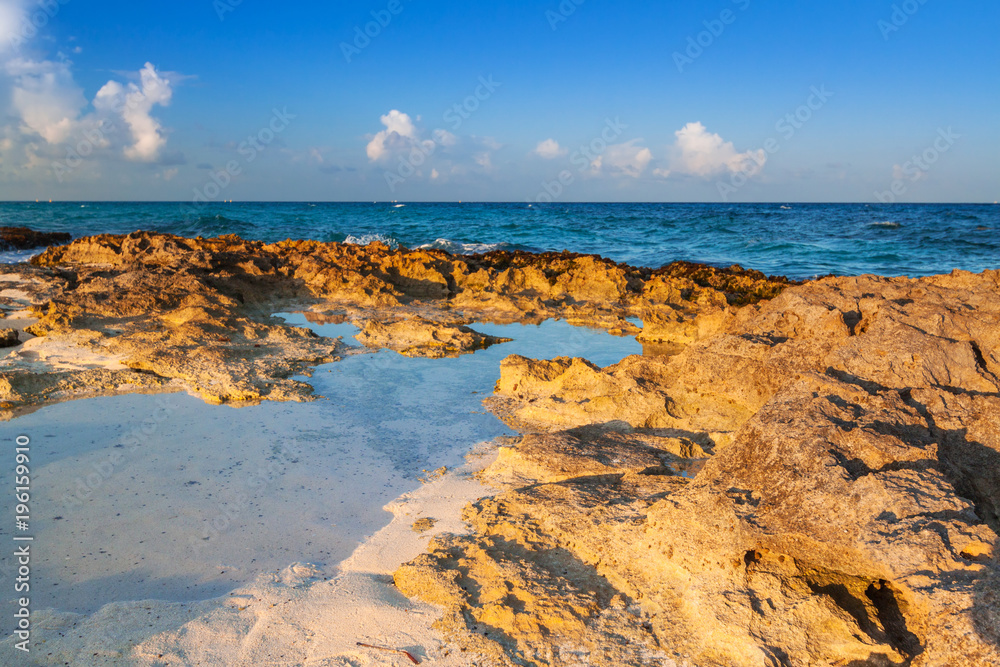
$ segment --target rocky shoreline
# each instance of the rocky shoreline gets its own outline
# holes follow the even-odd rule
[[[502,491],[467,507],[470,535],[438,537],[426,553],[395,572],[400,591],[444,608],[438,627],[455,645],[493,665],[684,665],[708,666],[861,665],[965,666],[1000,664],[1000,603],[996,544],[1000,507],[1000,271],[923,278],[829,277],[801,284],[751,271],[675,263],[657,271],[630,267],[592,256],[495,252],[479,255],[294,241],[266,245],[231,236],[204,240],[139,233],[92,237],[47,250],[29,266],[7,267],[1,305],[24,341],[0,366],[0,410],[6,418],[41,402],[124,391],[185,390],[213,403],[310,399],[310,386],[292,378],[355,350],[274,320],[272,313],[299,308],[320,321],[352,321],[361,328],[363,343],[428,358],[460,354],[498,343],[464,326],[475,321],[533,323],[552,317],[639,338],[651,352],[602,369],[579,357],[544,360],[508,357],[488,407],[522,434],[481,474]],[[59,344],[89,353],[89,362],[61,368],[46,363],[45,350]]]
[[[619,265],[595,256],[496,252],[478,256],[455,256],[439,250],[392,250],[383,244],[357,246],[297,240],[267,245],[230,236],[213,239],[187,239],[170,235],[140,232],[124,236],[102,235],[51,248],[32,260],[32,266],[10,265],[0,280],[25,292],[19,302],[0,303],[8,313],[32,318],[18,334],[61,342],[87,351],[93,358],[90,367],[45,370],[31,364],[41,343],[29,340],[27,358],[0,366],[0,412],[48,401],[133,390],[183,389],[216,403],[245,403],[263,400],[308,400],[312,388],[291,378],[349,351],[335,341],[321,340],[305,329],[283,326],[273,312],[308,309],[315,321],[355,321],[372,347],[389,347],[420,356],[445,356],[474,351],[492,342],[458,328],[472,321],[537,323],[550,318],[603,328],[651,343],[689,342],[716,330],[740,305],[773,296],[790,283],[738,268],[723,270],[680,263],[655,271]],[[627,318],[641,318],[651,325],[642,331]]]
[[[493,403],[525,436],[484,473],[507,490],[466,510],[474,535],[438,539],[429,553],[399,570],[395,578],[402,591],[445,606],[444,627],[471,649],[494,655],[498,664],[644,665],[658,652],[692,665],[1000,665],[996,537],[1000,491],[1000,272],[961,274],[924,279],[830,278],[789,289],[771,301],[742,309],[725,329],[671,357],[632,357],[603,370],[576,359],[505,361]],[[690,460],[708,459],[693,480],[679,477],[677,471]]]

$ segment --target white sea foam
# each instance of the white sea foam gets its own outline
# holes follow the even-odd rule
[[[416,246],[420,249],[439,249],[444,250],[453,254],[480,254],[503,249],[510,248],[509,244],[505,243],[467,243],[455,241],[444,238],[438,238],[434,242]]]
[[[377,242],[383,243],[394,249],[398,248],[399,244],[397,240],[384,234],[376,233],[371,234],[349,235],[344,240],[344,244],[361,245],[368,245]]]
[[[18,250],[0,251],[0,264],[15,264],[29,261],[32,257],[41,253],[45,248],[36,248],[28,250]]]

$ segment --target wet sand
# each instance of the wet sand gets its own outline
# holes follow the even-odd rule
[[[445,359],[410,358],[388,351],[346,356],[342,361],[317,367],[309,381],[322,399],[307,403],[265,403],[249,407],[213,406],[186,394],[138,394],[87,399],[50,405],[5,424],[4,430],[28,435],[33,442],[35,503],[34,609],[62,622],[91,623],[88,632],[100,637],[101,618],[119,603],[146,600],[180,627],[193,613],[190,603],[205,602],[272,578],[341,582],[350,572],[379,572],[382,587],[396,567],[419,553],[433,534],[461,528],[460,507],[487,492],[466,474],[451,473],[438,480],[431,471],[461,467],[467,454],[477,447],[488,460],[496,450],[491,440],[514,433],[481,405],[499,377],[500,360],[512,353],[546,356],[583,354],[610,363],[642,350],[636,341],[553,321],[539,325],[472,325],[479,331],[515,340],[474,354]],[[302,314],[284,314],[287,322],[353,343],[354,325],[311,325]],[[349,608],[375,605],[390,592],[342,589],[336,594],[350,598]],[[437,523],[425,534],[413,533],[414,508]],[[345,629],[355,621],[334,614],[323,620]],[[6,552],[0,559],[0,572],[9,573],[13,563]],[[163,602],[186,603],[183,613]],[[370,629],[361,634],[374,641],[380,634]],[[2,623],[5,636],[11,632],[7,613]],[[394,515],[396,527],[385,533]],[[0,539],[10,538],[2,526]]]

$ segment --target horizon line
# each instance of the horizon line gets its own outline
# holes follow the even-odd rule
[[[962,205],[979,206],[998,205],[998,201],[881,202],[863,201],[792,201],[786,200],[738,202],[698,201],[583,201],[579,200],[567,201],[540,202],[505,200],[374,200],[371,204],[524,204],[531,206],[588,205],[706,205],[728,206],[749,205],[855,205],[878,206],[921,206]],[[205,208],[218,205],[243,204],[357,204],[370,205],[368,200],[234,200],[195,204],[188,200],[67,199],[21,199],[0,200],[0,204],[64,204],[71,203],[94,204],[174,204]]]

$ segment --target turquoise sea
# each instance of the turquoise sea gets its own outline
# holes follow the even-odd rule
[[[213,236],[233,233],[249,239],[272,241],[293,238],[359,243],[380,240],[409,247],[433,247],[472,254],[496,249],[561,250],[598,254],[635,265],[657,267],[678,259],[727,266],[736,263],[772,274],[801,278],[827,274],[852,275],[867,273],[916,276],[948,272],[956,268],[974,271],[1000,267],[1000,205],[766,204],[620,204],[425,203],[216,203],[193,213],[190,203],[33,202],[29,203],[0,203],[0,224],[82,235],[154,230],[189,236]],[[32,253],[2,253],[0,261],[22,261]]]

